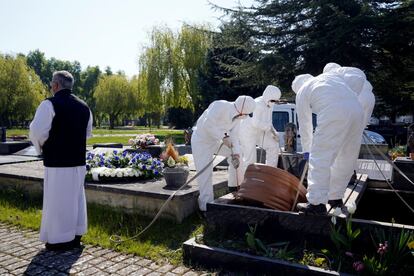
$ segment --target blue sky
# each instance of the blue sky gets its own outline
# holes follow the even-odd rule
[[[79,61],[84,69],[88,65],[99,65],[102,69],[108,65],[115,71],[122,70],[129,76],[137,73],[137,59],[142,48],[148,41],[148,32],[156,25],[165,25],[178,31],[183,22],[190,23],[209,23],[217,27],[219,23],[218,18],[222,14],[211,9],[206,0],[73,0],[69,1],[57,0],[0,0],[0,52],[4,54],[27,53],[32,50],[38,49],[46,54],[48,58],[53,57],[64,60]],[[210,1],[224,7],[236,7],[238,0],[212,0]],[[251,4],[254,0],[240,0],[242,4]]]

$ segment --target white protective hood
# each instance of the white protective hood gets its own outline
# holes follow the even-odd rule
[[[275,86],[272,85],[268,85],[264,91],[262,96],[265,103],[269,105],[269,101],[274,100],[274,101],[278,101],[279,100],[281,96],[281,92],[279,88]]]
[[[342,67],[340,65],[336,63],[330,62],[331,63],[327,63],[323,69],[323,73],[332,72]]]
[[[291,87],[293,91],[297,94],[301,87],[309,80],[313,78],[313,76],[309,74],[302,74],[297,76],[296,76],[292,83]]]
[[[241,95],[243,96],[239,96],[234,103],[235,108],[238,114],[236,115],[248,114],[253,113],[254,110],[256,106],[256,104],[253,98],[249,96]]]
[[[358,95],[360,94],[364,86],[366,80],[366,76],[364,72],[361,70],[355,67],[343,67],[336,69],[336,72],[339,73],[344,80],[347,85]]]

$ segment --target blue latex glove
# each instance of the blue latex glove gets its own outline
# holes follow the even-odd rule
[[[308,152],[304,152],[303,155],[304,160],[308,161],[309,159],[310,153]]]

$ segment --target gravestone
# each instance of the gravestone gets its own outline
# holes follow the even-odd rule
[[[414,181],[414,160],[412,160],[408,157],[397,157],[394,163],[413,183]],[[407,179],[400,174],[397,170],[393,169],[393,187],[397,190],[414,191],[414,185],[410,183]]]
[[[25,148],[29,147],[32,144],[28,141],[7,141],[5,142],[0,142],[0,155],[5,155],[12,154]]]
[[[123,148],[123,144],[119,143],[95,143],[97,144],[93,144],[93,149],[98,148],[121,148],[121,149]]]

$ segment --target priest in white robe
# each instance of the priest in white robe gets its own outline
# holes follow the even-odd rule
[[[40,240],[46,243],[46,248],[50,250],[65,250],[80,246],[80,237],[87,232],[87,218],[84,182],[86,171],[85,157],[86,151],[86,138],[91,137],[92,127],[92,115],[88,105],[71,93],[74,81],[73,77],[68,71],[58,71],[53,74],[51,85],[53,96],[45,100],[39,105],[34,118],[30,125],[30,139],[39,154],[43,155],[45,170],[43,192],[43,204],[40,234]]]

